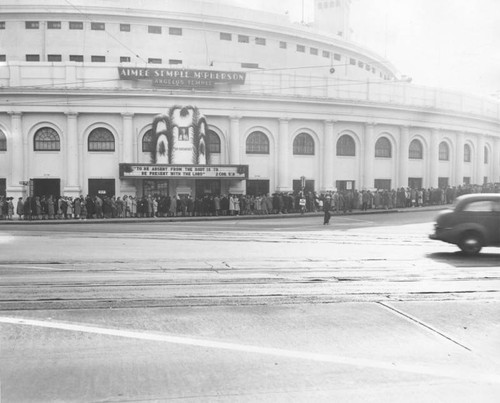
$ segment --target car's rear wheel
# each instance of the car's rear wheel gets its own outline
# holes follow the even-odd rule
[[[470,255],[476,255],[481,251],[483,244],[482,236],[478,232],[472,231],[467,231],[462,237],[458,246],[465,254]]]

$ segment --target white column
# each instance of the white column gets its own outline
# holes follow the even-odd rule
[[[122,113],[122,132],[120,152],[120,163],[134,163],[134,140],[135,138],[133,128],[133,113]],[[119,188],[120,196],[129,195],[135,195],[137,191],[134,180],[119,179]]]
[[[484,147],[485,145],[484,140],[484,136],[481,134],[477,134],[476,138],[477,138],[476,167],[475,184],[482,185],[484,181]]]
[[[67,168],[66,171],[66,185],[63,191],[66,196],[76,197],[80,195],[79,176],[79,163],[78,140],[77,113],[71,113],[66,113],[67,120],[66,135],[66,142],[67,146],[65,151],[66,155]]]
[[[25,176],[24,165],[23,141],[22,124],[22,113],[14,112],[10,113],[11,121],[11,132],[10,143],[7,144],[7,150],[11,156],[10,173],[10,179],[7,179],[7,194],[9,197],[13,197],[16,199],[23,196],[23,190],[28,191],[27,187],[24,187],[19,183],[30,179]]]
[[[84,166],[87,161],[86,157],[87,153],[87,149],[84,146],[84,140],[83,135],[78,137],[78,150],[79,158],[78,162],[79,170],[79,181],[81,189],[81,194],[85,196],[88,192],[88,183],[87,179],[88,179]]]
[[[491,163],[493,164],[493,177],[490,182],[496,183],[500,182],[500,138],[494,138],[493,142],[492,159]]]
[[[455,166],[455,177],[454,181],[452,185],[458,186],[463,185],[464,169],[464,136],[465,136],[464,132],[456,132]]]
[[[232,116],[230,119],[230,134],[229,138],[230,148],[230,157],[229,155],[230,164],[236,165],[240,164],[240,117],[236,116]]]
[[[331,191],[335,187],[333,182],[334,180],[334,137],[334,121],[324,121],[324,142],[322,151],[323,153],[323,183],[321,191]]]
[[[278,168],[278,183],[277,190],[283,192],[287,192],[292,190],[292,180],[289,173],[289,119],[281,118],[283,119],[279,119],[278,161],[277,170]]]
[[[406,187],[408,186],[408,180],[409,152],[409,148],[410,126],[402,126],[400,129],[400,137],[398,165],[399,165],[399,175],[398,179],[397,188]]]
[[[230,164],[234,165],[238,165],[241,163],[240,154],[240,116],[231,116],[230,119],[230,134],[229,138],[230,148],[230,157],[229,155]],[[230,180],[229,183],[229,193],[243,193],[246,185],[246,181],[238,180]]]
[[[133,151],[134,134],[133,131],[133,114],[129,113],[123,113],[122,116],[123,128],[122,139],[123,143],[121,159],[120,162],[126,163],[130,163],[134,162]]]
[[[374,129],[376,124],[370,123],[365,124],[364,147],[364,153],[363,178],[364,178],[362,186],[365,188],[370,189],[374,187],[374,146],[375,142],[374,140],[375,134]]]
[[[440,132],[438,129],[433,128],[432,130],[431,128],[430,148],[428,155],[429,161],[429,172],[428,179],[426,182],[429,187],[438,188],[439,165],[439,154]]]
[[[28,134],[24,134],[22,131],[22,124],[21,127],[21,132],[20,130],[21,136],[22,145],[23,165],[23,174],[26,178],[26,180],[29,180],[31,176],[30,167],[30,152],[34,149],[34,145],[33,143],[34,139],[35,138],[31,137],[31,144],[28,145]]]

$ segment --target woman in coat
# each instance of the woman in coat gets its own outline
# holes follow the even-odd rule
[[[27,197],[24,204],[24,219],[27,220],[31,220],[31,198],[29,197]]]
[[[130,196],[130,211],[131,217],[137,217],[137,198],[132,196]]]
[[[88,212],[87,211],[86,203],[86,199],[83,198],[83,196],[81,197],[80,206],[81,210],[80,219],[85,220],[87,219]]]
[[[177,200],[175,196],[172,196],[171,199],[169,211],[169,216],[176,216],[177,210]]]
[[[22,197],[19,197],[16,209],[16,212],[19,218],[19,220],[21,220],[24,213],[24,203]]]
[[[66,217],[70,219],[73,218],[73,201],[71,197],[68,197],[66,201]]]
[[[51,219],[49,220],[54,219],[55,213],[55,207],[54,200],[52,196],[49,196],[47,202],[48,218]]]
[[[74,210],[74,217],[75,219],[79,219],[81,214],[81,199],[78,197],[76,197],[74,201],[74,206],[73,204]]]

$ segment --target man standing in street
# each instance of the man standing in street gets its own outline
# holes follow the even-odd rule
[[[330,196],[327,196],[323,202],[324,220],[324,224],[322,225],[329,225],[329,221],[331,217],[331,212],[330,214],[331,206],[331,200]]]

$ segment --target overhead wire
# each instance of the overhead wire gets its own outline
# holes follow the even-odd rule
[[[295,90],[307,88],[311,89],[324,87],[338,87],[348,85],[366,85],[367,80],[357,80],[345,78],[338,80],[342,82],[327,84],[323,82],[317,85],[297,85],[285,87],[281,85],[277,86],[271,86],[276,84],[275,80],[263,81],[259,83],[266,86],[265,90],[261,89],[233,91],[227,91],[231,94],[246,94],[259,93],[269,95],[281,95],[279,94],[268,94],[269,91],[278,89],[282,91],[291,90]],[[25,85],[5,87],[0,87],[0,90],[22,89],[31,90],[43,88],[53,89],[62,86],[64,91],[69,92],[82,89],[89,90],[94,89],[87,84],[93,84],[115,82],[122,82],[119,78],[115,79],[89,80],[81,80],[74,82],[54,83],[50,83],[33,86],[31,85]],[[279,72],[295,70],[340,67],[347,66],[351,64],[335,64],[331,63],[327,65],[292,66],[239,70],[250,75],[271,72]],[[132,49],[107,30],[105,30],[106,34],[146,64],[148,64],[146,60],[139,55],[140,54]],[[86,19],[91,22],[95,22],[92,18],[75,5],[69,0],[64,0],[68,5],[74,9]],[[325,80],[326,76],[298,76],[294,75],[292,80],[299,81],[306,77],[309,81],[319,80]],[[186,91],[186,89],[177,90],[174,88],[156,88],[151,91],[158,92],[179,92]],[[208,47],[206,35],[207,30],[204,23],[203,17],[203,27],[206,49],[207,61],[209,58]],[[369,81],[374,84],[393,83],[392,81]],[[72,85],[77,85],[84,84],[84,87],[71,88]],[[116,87],[109,90],[117,90]],[[129,89],[123,88],[119,90],[127,90]],[[32,103],[34,101],[25,101]]]
[[[8,99],[3,102],[9,105],[34,105],[41,104],[53,106],[82,105],[89,101],[112,99],[118,97],[116,93],[103,93],[96,96],[82,96],[82,94],[78,94],[78,99],[71,100],[67,97],[73,95],[67,93],[59,98],[49,97],[42,99],[43,94],[38,93],[38,101],[31,100],[21,101],[17,100],[11,103]],[[355,83],[335,83],[328,85],[321,84],[315,85],[279,87],[267,87],[266,90],[260,89],[236,91],[218,92],[219,95],[231,95],[235,96],[242,95],[284,96],[304,96],[307,94],[286,94],[271,92],[274,90],[288,91],[306,89],[313,89],[348,86],[367,84],[367,81]],[[136,95],[167,94],[177,94],[182,95],[192,93],[186,89],[161,88],[159,89],[150,89],[147,94],[142,93]],[[395,84],[392,82],[370,82],[370,84],[386,85]],[[213,93],[209,91],[199,91],[196,95],[201,95]],[[318,95],[315,97],[320,98],[337,99],[334,97],[326,97]],[[365,93],[362,91],[350,90],[349,93]],[[65,88],[65,92],[74,92],[74,89],[69,88]],[[348,100],[360,100],[356,98],[340,98]],[[88,91],[96,90],[96,88],[87,88]],[[130,89],[123,89],[124,92]]]
[[[136,52],[129,47],[120,40],[110,32],[108,30],[104,30],[105,33],[122,46],[130,52],[135,55],[135,57],[147,64],[147,60],[146,60],[140,56],[138,52]],[[64,0],[65,2],[73,8],[80,14],[85,18],[92,23],[92,22],[96,22],[93,20],[86,14],[68,0]]]

